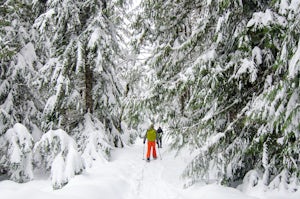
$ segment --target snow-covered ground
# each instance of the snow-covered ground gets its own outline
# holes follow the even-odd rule
[[[17,199],[21,198],[40,199],[40,198],[47,199],[95,199],[99,198],[103,199],[296,199],[300,199],[300,191],[293,193],[280,192],[276,191],[266,193],[259,191],[253,191],[246,194],[234,189],[213,184],[211,185],[195,185],[187,189],[183,189],[183,184],[179,177],[188,160],[186,156],[180,155],[174,159],[174,153],[167,150],[167,146],[159,150],[163,159],[159,158],[148,163],[143,160],[143,145],[141,140],[133,146],[114,150],[111,162],[94,162],[92,168],[87,169],[83,174],[75,177],[63,188],[59,190],[53,190],[50,179],[41,174],[32,181],[24,184],[20,184],[10,181],[0,181],[0,187],[1,199]]]

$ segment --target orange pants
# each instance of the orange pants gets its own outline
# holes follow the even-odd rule
[[[150,153],[152,148],[152,154],[153,158],[157,158],[156,149],[156,145],[155,141],[148,141],[147,156],[146,154],[147,158],[150,158]]]

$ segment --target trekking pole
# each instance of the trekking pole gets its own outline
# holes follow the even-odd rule
[[[142,160],[144,160],[145,147],[145,143],[143,146],[143,156]]]
[[[159,157],[160,155],[160,160],[162,160],[162,158],[159,147],[158,146]]]

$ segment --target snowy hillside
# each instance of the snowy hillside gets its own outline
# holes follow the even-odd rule
[[[76,177],[67,185],[63,189],[57,190],[53,190],[51,186],[51,180],[46,177],[41,173],[32,181],[25,184],[20,184],[10,181],[0,181],[1,199],[12,199],[25,198],[38,199],[42,198],[49,199],[84,199],[88,198],[123,199],[151,199],[155,198],[160,199],[295,199],[300,197],[300,192],[292,193],[276,190],[272,192],[264,192],[258,189],[254,189],[246,193],[244,193],[232,188],[228,188],[215,184],[206,185],[197,184],[184,190],[180,175],[185,167],[185,163],[191,159],[186,153],[180,154],[175,158],[175,154],[169,151],[167,146],[160,149],[161,157],[148,163],[143,160],[143,147],[142,140],[138,140],[137,144],[133,146],[114,150],[112,154],[113,159],[109,162],[98,161],[94,162],[93,166],[85,171],[82,175]]]

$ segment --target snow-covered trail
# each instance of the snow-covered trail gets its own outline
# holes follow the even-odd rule
[[[210,185],[203,187],[194,187],[190,189],[183,189],[183,185],[180,176],[188,161],[188,157],[180,156],[175,159],[174,152],[169,151],[167,146],[157,151],[158,159],[152,160],[148,163],[143,156],[143,147],[147,147],[140,141],[135,145],[124,150],[120,149],[116,150],[113,157],[112,163],[116,163],[120,168],[124,168],[126,172],[124,177],[128,179],[127,181],[130,185],[130,189],[128,197],[124,197],[127,199],[201,199],[257,199],[257,198],[248,196],[235,189],[222,187],[215,185]]]
[[[116,161],[118,165],[122,165],[123,168],[127,168],[127,174],[128,182],[130,182],[131,188],[129,198],[134,199],[152,199],[156,198],[165,199],[182,199],[184,198],[178,190],[180,185],[178,176],[172,174],[172,170],[178,170],[178,165],[174,164],[167,154],[165,148],[160,149],[160,153],[157,150],[157,152],[159,157],[155,160],[151,160],[148,164],[143,156],[143,147],[146,147],[142,144],[136,144],[135,146],[122,150],[115,152],[113,162]],[[159,154],[163,156],[162,158]],[[146,148],[145,151],[146,154]]]
[[[74,177],[63,189],[57,190],[52,190],[50,178],[41,175],[31,182],[20,184],[10,181],[0,181],[0,199],[17,199],[21,198],[40,199],[111,199],[272,199],[287,199],[286,195],[281,195],[277,193],[269,195],[254,194],[256,197],[249,196],[235,189],[224,187],[217,185],[207,185],[203,186],[197,185],[187,189],[183,189],[183,184],[179,177],[188,161],[188,157],[181,155],[174,159],[174,153],[167,150],[168,146],[160,149],[162,160],[159,158],[148,163],[143,158],[143,145],[141,139],[135,145],[121,149],[115,149],[112,154],[112,160],[109,162],[95,161],[93,167],[88,169],[82,174]],[[299,198],[300,194],[289,195],[288,199],[294,199]]]

